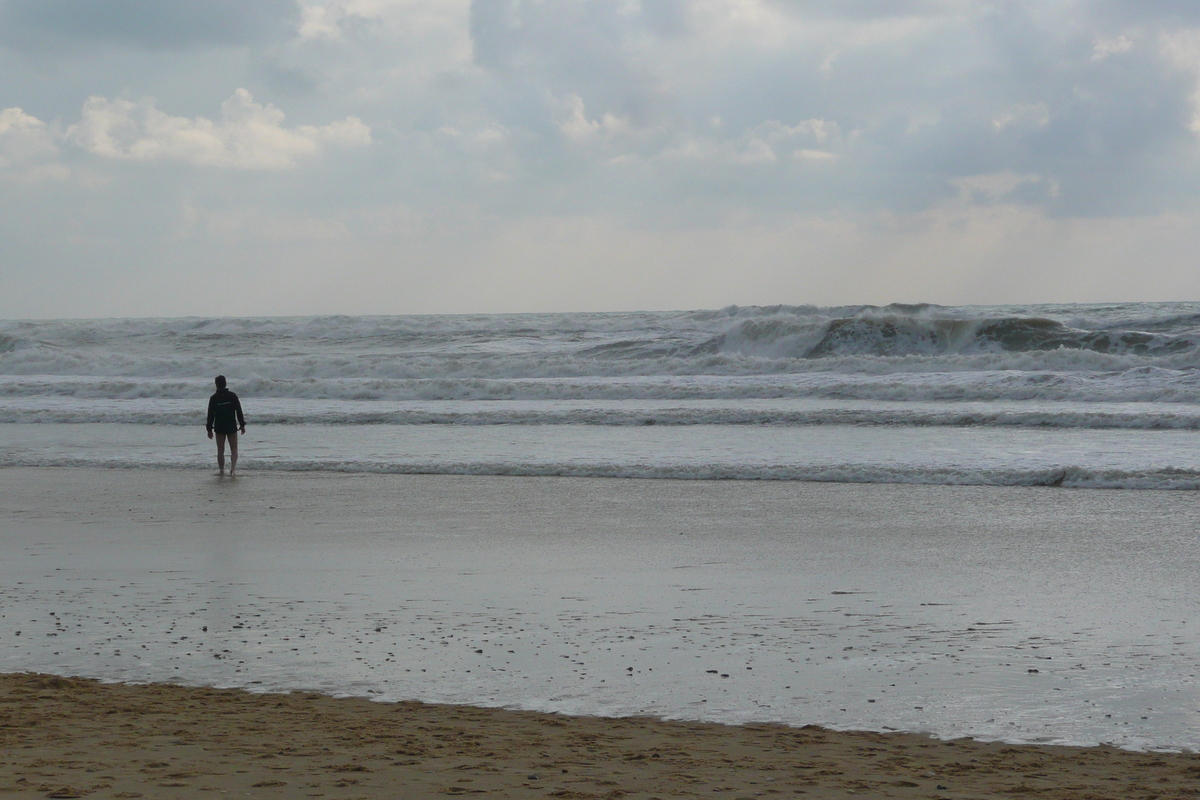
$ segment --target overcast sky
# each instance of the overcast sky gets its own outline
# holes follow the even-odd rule
[[[372,0],[0,0],[0,317],[332,314],[674,309],[764,304],[1075,302],[1200,299],[1200,2],[1184,0]]]

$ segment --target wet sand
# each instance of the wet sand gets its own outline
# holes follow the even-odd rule
[[[36,674],[0,675],[0,794],[6,797],[191,798],[219,796],[365,798],[482,795],[504,798],[612,798],[753,797],[998,798],[1181,799],[1200,796],[1200,754],[1134,753],[1109,747],[1078,748],[935,740],[917,734],[845,732],[766,725],[729,726],[635,718],[610,719],[406,702],[391,704],[307,694],[268,694],[166,685],[115,685]]]
[[[919,731],[943,738],[1083,746],[1106,743],[1132,750],[1200,750],[1200,599],[1192,589],[1200,564],[1200,508],[1189,493],[919,486],[250,472],[232,482],[196,470],[0,469],[0,673],[51,673],[120,682],[291,691],[604,717],[650,717],[721,723],[815,724],[840,730]]]

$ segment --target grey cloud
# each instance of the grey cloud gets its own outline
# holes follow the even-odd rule
[[[783,12],[806,18],[864,20],[872,20],[918,16],[934,16],[945,14],[947,10],[947,3],[943,0],[840,0],[840,2],[829,2],[825,0],[772,0],[772,5]]]
[[[321,82],[321,78],[307,70],[282,64],[276,59],[271,59],[262,64],[259,69],[267,86],[274,92],[286,96],[296,96],[313,95],[316,91]]]
[[[668,132],[612,144],[599,156],[608,159],[623,152],[645,158],[685,137],[723,139],[729,148],[748,131],[773,120],[789,126],[813,118],[829,120],[849,135],[835,162],[820,171],[788,169],[785,149],[774,153],[779,164],[754,167],[702,159],[657,161],[639,179],[663,182],[663,194],[685,202],[742,202],[775,207],[834,207],[918,209],[957,195],[958,178],[1005,171],[1042,176],[1009,195],[1011,201],[1042,206],[1054,214],[1147,214],[1183,201],[1200,187],[1196,166],[1197,136],[1190,128],[1197,77],[1165,62],[1155,42],[1164,14],[1183,15],[1192,5],[1168,3],[1141,16],[1131,3],[1056,4],[1005,2],[969,7],[931,2],[773,3],[795,20],[840,18],[850,24],[920,16],[930,23],[896,39],[854,40],[828,60],[821,45],[724,52],[709,84],[690,89],[645,39],[670,38],[677,50],[691,38],[684,6],[671,0],[642,3],[639,12],[617,13],[614,5],[585,2],[536,3],[525,0],[473,0],[472,27],[476,61],[522,102],[497,110],[509,126],[522,126],[536,135],[522,155],[541,159],[527,171],[548,181],[577,180],[583,167],[572,166],[551,118],[562,109],[535,100],[539,92],[582,98],[591,121],[609,112]],[[1096,38],[1121,14],[1148,31],[1134,47],[1096,59]],[[614,170],[594,164],[596,183],[616,180]],[[597,198],[610,196],[593,185]]]
[[[534,81],[539,92],[548,88],[556,94],[574,93],[599,102],[607,109],[642,118],[655,114],[655,104],[663,100],[656,90],[654,76],[634,57],[627,40],[643,28],[642,17],[623,15],[615,3],[592,0],[568,0],[547,4],[533,0],[473,0],[471,7],[471,30],[476,63],[517,82]]]
[[[58,50],[102,44],[112,44],[152,49],[173,49],[204,45],[239,45],[274,39],[294,29],[300,11],[295,0],[104,0],[0,0],[0,44],[19,50]]]
[[[843,231],[846,257],[821,262],[834,272],[861,262],[871,226],[907,231],[948,221],[926,240],[934,251],[963,231],[962,248],[942,258],[969,260],[1009,234],[1022,245],[1010,251],[1049,273],[1057,267],[1059,234],[1138,228],[1140,238],[1112,237],[1114,251],[1161,238],[1158,226],[1191,226],[1200,196],[1200,140],[1193,128],[1200,50],[1187,26],[1200,26],[1200,4],[997,0],[474,0],[470,7],[440,0],[329,4],[298,30],[294,0],[201,2],[110,0],[0,0],[0,112],[9,107],[7,140],[0,142],[0,266],[9,282],[43,274],[46,298],[75,282],[83,263],[114,296],[136,298],[148,279],[174,285],[230,264],[266,285],[294,284],[293,261],[311,258],[321,273],[369,279],[425,265],[430,276],[445,272],[462,240],[496,234],[496,253],[525,264],[527,243],[504,244],[513,229],[558,235],[569,253],[583,240],[624,259],[645,242],[668,242],[677,233],[728,232],[730,273],[742,274],[761,240],[776,235],[780,275],[793,275],[804,241],[826,227]],[[182,156],[136,159],[133,146],[102,153],[104,141],[63,135],[80,127],[88,97],[158,109],[188,131],[200,117],[219,121],[221,105],[239,87],[286,112],[285,131],[316,134],[332,121],[355,116],[371,127],[371,147],[327,148],[287,169],[251,171],[200,165]],[[672,283],[683,286],[710,253],[699,245]],[[876,237],[879,252],[905,249],[906,233]],[[79,302],[80,312],[114,314],[113,308]],[[215,147],[208,160],[229,160],[234,149]],[[1075,250],[1085,266],[1098,244]],[[1192,250],[1179,245],[1181,275]],[[928,254],[915,248],[910,263],[919,267]],[[471,253],[482,262],[493,256],[490,246]]]
[[[523,33],[516,18],[519,0],[473,0],[471,7],[471,30],[474,46],[474,58],[482,65],[493,68],[505,68],[519,48]]]
[[[1042,124],[1019,125],[995,133],[993,139],[1008,168],[1036,171],[1057,178],[1062,193],[1050,206],[1062,213],[1142,213],[1159,210],[1162,199],[1155,188],[1164,177],[1191,169],[1189,154],[1197,148],[1196,135],[1188,129],[1196,80],[1166,64],[1152,41],[1121,54],[1101,59],[1093,58],[1095,18],[1088,15],[1071,21],[1067,34],[1035,25],[1019,6],[1002,17],[990,16],[985,31],[998,56],[991,77],[994,99],[1026,104],[1041,103],[1047,112]]]
[[[1119,24],[1140,25],[1148,22],[1191,25],[1200,24],[1200,5],[1192,0],[1154,0],[1150,3],[1143,0],[1094,0],[1091,7],[1097,19]]]
[[[312,204],[404,202],[423,207],[467,201],[501,214],[596,212],[712,220],[733,208],[762,212],[918,211],[962,196],[980,203],[1009,202],[1042,208],[1052,215],[1140,214],[1193,203],[1200,189],[1197,136],[1190,129],[1196,77],[1164,60],[1151,16],[1133,46],[1097,59],[1095,37],[1117,35],[1116,13],[1133,14],[1133,6],[1110,3],[769,2],[768,8],[786,12],[783,42],[763,43],[742,31],[704,30],[695,4],[679,0],[644,0],[638,5],[595,0],[473,0],[467,22],[475,61],[432,70],[422,84],[407,73],[420,74],[419,40],[387,39],[405,26],[333,16],[341,35],[297,40],[280,49],[286,58],[248,56],[245,70],[257,83],[235,75],[193,81],[217,98],[182,99],[182,80],[157,88],[147,76],[126,92],[114,79],[103,88],[75,90],[70,110],[56,115],[71,124],[87,95],[153,97],[174,116],[213,118],[220,103],[238,85],[288,111],[288,124],[322,124],[351,115],[361,117],[379,136],[369,151],[337,158],[366,164],[345,191],[328,191],[340,179],[308,165],[296,182],[312,181]],[[1010,192],[962,194],[962,179],[1005,172],[1025,177]],[[827,142],[766,135],[772,126],[790,128],[821,119],[840,133]],[[222,18],[267,19],[258,5],[198,4]],[[191,61],[221,54],[195,49],[169,58],[144,50],[139,63]],[[272,1],[275,22],[258,25],[259,32],[285,27],[293,6]],[[26,27],[37,14],[34,4],[0,1],[0,12],[24,12]],[[14,95],[10,102],[50,122],[56,116]],[[831,41],[806,33],[805,24],[816,21]],[[402,88],[378,77],[389,72],[407,76]],[[47,0],[46,8],[62,12],[64,0]]]
[[[688,29],[688,21],[687,16],[688,4],[687,0],[642,0],[641,5],[642,16],[648,29],[660,36],[671,38],[680,36],[686,33]]]

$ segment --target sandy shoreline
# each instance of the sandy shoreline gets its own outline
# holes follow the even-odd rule
[[[1132,750],[1196,750],[1198,601],[1193,591],[1200,509],[1184,494],[815,484],[271,473],[224,481],[206,472],[0,468],[0,672],[78,675],[129,684],[171,683],[532,710],[578,716],[687,719],[728,724],[767,722],[856,730],[929,732],[940,737],[1083,746],[1104,742]]]
[[[0,675],[0,792],[9,797],[185,798],[217,796],[367,798],[483,794],[497,797],[624,798],[801,796],[826,799],[853,795],[905,798],[1189,798],[1200,796],[1200,754],[1136,753],[1108,747],[1078,748],[935,740],[916,734],[880,734],[762,725],[732,726],[635,718],[611,719],[419,703],[381,703],[308,694],[268,694],[166,685],[116,685],[36,674]]]

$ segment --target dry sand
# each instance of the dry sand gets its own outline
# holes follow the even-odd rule
[[[7,797],[187,798],[219,796],[365,798],[413,798],[476,794],[505,798],[637,798],[802,796],[816,798],[872,797],[921,798],[1200,798],[1200,754],[1135,753],[1107,747],[1077,748],[934,740],[917,734],[883,734],[763,725],[729,726],[635,718],[607,719],[420,703],[388,704],[307,694],[264,694],[169,685],[110,685],[46,675],[0,675],[0,795]]]

